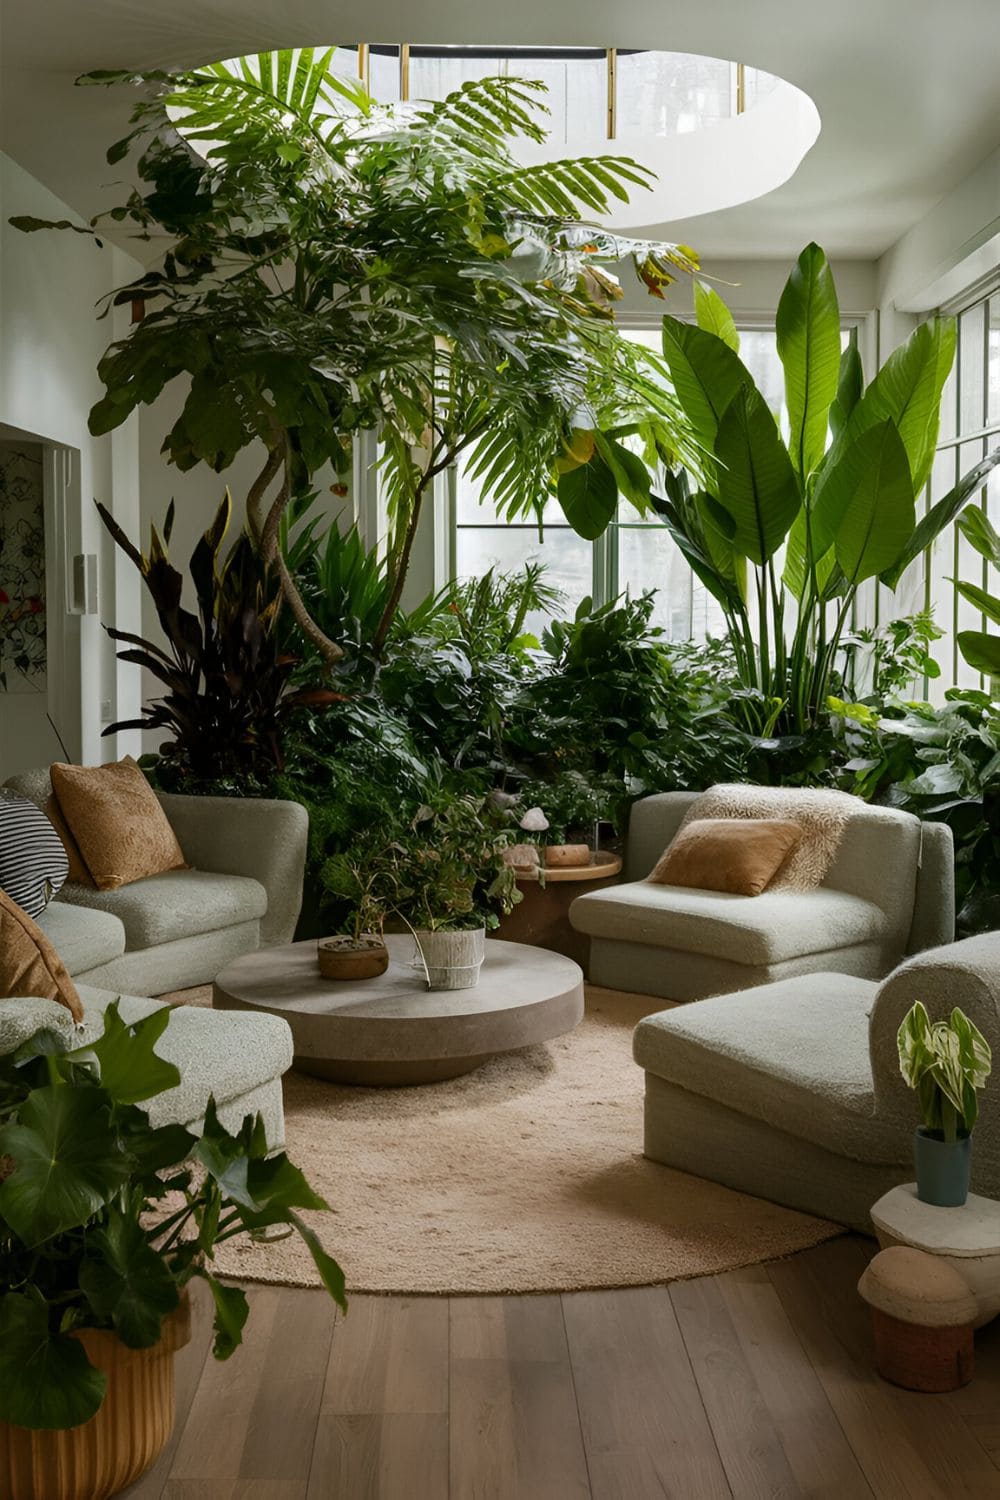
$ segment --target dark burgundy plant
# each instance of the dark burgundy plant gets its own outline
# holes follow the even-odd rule
[[[244,530],[225,556],[219,556],[231,519],[232,503],[228,490],[211,524],[195,548],[188,565],[197,604],[197,614],[183,607],[184,575],[170,563],[168,550],[174,519],[173,501],[168,508],[161,537],[153,526],[149,556],[139,552],[104,506],[98,504],[99,514],[117,544],[135,564],[152,599],[166,640],[166,649],[143,637],[108,627],[109,637],[128,646],[117,658],[148,670],[167,690],[144,706],[140,718],[111,724],[103,733],[136,728],[169,733],[159,752],[183,775],[199,780],[265,780],[282,767],[282,734],[285,717],[296,707],[342,701],[343,695],[324,689],[292,692],[290,684],[298,659],[280,649],[276,627],[281,598],[279,579],[262,559],[250,535]]]

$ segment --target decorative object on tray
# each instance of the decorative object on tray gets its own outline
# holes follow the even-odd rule
[[[971,1380],[974,1372],[974,1330],[977,1314],[976,1300],[960,1273],[943,1258],[906,1245],[883,1249],[867,1266],[858,1283],[859,1293],[872,1310],[876,1364],[879,1374],[887,1381],[910,1390],[938,1393],[957,1389]]]
[[[172,1355],[186,1340],[185,1288],[195,1275],[208,1282],[215,1305],[215,1356],[227,1359],[240,1344],[249,1309],[245,1292],[213,1275],[213,1249],[233,1237],[282,1224],[297,1229],[329,1294],[345,1307],[343,1274],[297,1211],[327,1208],[284,1153],[271,1154],[261,1118],[248,1116],[235,1136],[222,1127],[210,1098],[198,1137],[176,1123],[153,1127],[142,1103],[180,1084],[179,1069],[156,1054],[155,1045],[176,1012],[164,1006],[129,1026],[121,1018],[116,1000],[105,1011],[103,1034],[77,1049],[74,1035],[42,1030],[0,1063],[0,1260],[5,1272],[0,1307],[0,1495],[12,1500],[105,1500],[147,1468],[169,1435],[173,1420]]]
[[[932,1022],[924,1005],[917,1001],[903,1019],[897,1036],[901,1072],[908,1085],[917,1092],[923,1122],[915,1132],[915,1157],[918,1196],[924,1202],[943,1207],[962,1206],[968,1196],[971,1166],[971,1136],[978,1112],[977,1091],[984,1087],[991,1070],[991,1049],[980,1031],[956,1006],[948,1019]]]

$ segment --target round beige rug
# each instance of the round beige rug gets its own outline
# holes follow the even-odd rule
[[[292,1072],[284,1080],[288,1152],[334,1212],[308,1216],[344,1269],[350,1291],[461,1294],[558,1291],[661,1283],[735,1268],[790,1254],[842,1232],[840,1227],[645,1160],[641,1155],[643,1074],[631,1059],[631,1033],[637,1021],[664,1002],[589,986],[586,1019],[576,1031],[553,1042],[495,1059],[475,1072],[446,1083],[395,1090],[338,1086]],[[307,1286],[319,1285],[305,1247],[296,1236],[272,1244],[223,1247],[218,1269],[243,1279]],[[205,1004],[207,990],[182,998]]]

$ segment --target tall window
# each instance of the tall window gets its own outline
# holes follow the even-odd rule
[[[1000,443],[1000,290],[982,295],[958,312],[958,346],[955,362],[943,395],[939,443],[925,505],[933,505],[952,488],[958,479]],[[935,651],[943,672],[937,684],[937,697],[951,683],[964,687],[980,687],[983,679],[963,659],[955,642],[959,631],[991,629],[981,612],[957,594],[951,579],[973,583],[997,593],[997,575],[969,544],[957,527],[947,529],[938,539],[922,573],[915,578],[910,597],[916,596],[916,603],[933,606],[936,623],[946,632]],[[994,469],[977,500],[994,525],[1000,527],[1000,471]]]

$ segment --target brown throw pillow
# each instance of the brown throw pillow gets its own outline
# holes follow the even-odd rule
[[[748,896],[759,895],[764,891],[801,837],[802,827],[794,821],[755,819],[706,819],[692,821],[679,832],[660,859],[649,877],[650,882]]]
[[[93,887],[94,883],[77,844],[62,815],[57,799],[53,793],[47,800],[44,810],[46,816],[52,824],[66,851],[69,867],[67,882]]]
[[[130,758],[100,767],[80,767],[58,763],[50,767],[51,782],[60,810],[98,890],[113,890],[140,879],[185,866],[183,853],[164,811],[136,761]]]
[[[43,932],[9,896],[0,890],[0,1000],[32,997],[57,1001],[67,1007],[76,1021],[83,1021],[83,1011],[79,995],[62,961]]]

